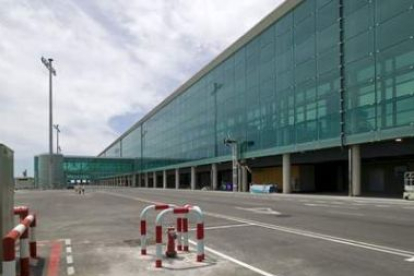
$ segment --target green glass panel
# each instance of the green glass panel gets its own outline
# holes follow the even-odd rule
[[[295,46],[295,63],[297,64],[302,63],[306,61],[315,57],[315,50],[316,46],[315,41],[315,36],[311,36],[305,41],[304,41],[300,44]]]
[[[330,71],[334,70],[338,70],[340,65],[340,60],[339,47],[335,47],[328,50],[319,56],[318,61],[318,74],[324,74]]]
[[[348,15],[362,9],[366,6],[369,5],[372,0],[345,0],[344,3],[344,11],[345,15]],[[386,0],[384,1],[389,1],[387,0]]]
[[[333,25],[338,21],[339,15],[339,6],[338,8],[339,1],[335,0],[336,1],[330,1],[329,3],[322,7],[318,10],[317,18],[317,31],[321,31]]]
[[[297,25],[308,18],[314,13],[315,9],[315,0],[305,0],[307,1],[303,1],[298,7],[297,6],[293,13],[294,15],[294,24]]]
[[[295,45],[298,45],[306,41],[310,36],[314,36],[315,32],[315,17],[309,17],[299,24],[295,26],[294,31],[294,35]]]
[[[390,0],[378,0],[376,1],[377,7],[378,21],[383,22],[388,19],[392,17],[396,16],[403,12],[408,11],[412,8],[414,4],[412,0],[401,0],[391,1],[394,3],[390,3]]]
[[[325,29],[317,34],[318,52],[319,54],[325,52],[326,50],[335,46],[338,46],[339,42],[339,24],[335,24]]]
[[[377,59],[378,75],[384,75],[393,74],[396,72],[403,70],[408,70],[413,67],[414,55],[414,40],[410,39],[403,42],[378,53],[377,54]]]
[[[361,59],[373,55],[374,51],[374,31],[369,31],[360,34],[346,41],[345,46],[345,52],[344,54],[345,62],[349,62]]]
[[[345,39],[348,39],[354,36],[368,31],[374,24],[373,6],[370,2],[369,4],[363,6],[349,14],[345,16],[344,23],[344,31]],[[345,7],[347,7],[350,3],[347,1],[345,1]],[[359,0],[357,0],[363,2],[365,1]]]
[[[377,35],[378,36],[377,43],[379,49],[381,50],[401,42],[405,40],[412,39],[414,38],[414,14],[411,10],[410,12],[406,12],[399,15],[381,24],[377,28],[378,32]]]

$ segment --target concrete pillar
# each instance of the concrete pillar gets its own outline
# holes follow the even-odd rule
[[[149,179],[148,172],[146,172],[144,176],[145,177],[144,182],[145,180],[145,187],[148,188],[149,186]]]
[[[212,164],[211,171],[211,178],[212,186],[212,190],[217,190],[218,188],[218,177],[217,164]]]
[[[360,196],[361,194],[361,165],[360,146],[358,145],[351,145],[349,151],[349,155],[350,183],[350,187],[349,191],[351,196]]]
[[[142,187],[142,175],[140,172],[138,175],[137,173],[138,181],[138,187]]]
[[[283,157],[283,193],[288,194],[286,193],[291,193],[291,165],[290,154],[284,154]]]
[[[153,175],[153,188],[156,188],[157,186],[157,174],[154,170]]]
[[[14,159],[14,155],[13,151],[4,145],[0,144],[0,234],[3,238],[14,226],[13,205],[14,207],[14,186],[13,177]],[[4,260],[3,259],[3,246],[1,246],[0,251],[0,261]],[[2,270],[0,268],[0,273]]]
[[[180,173],[178,167],[175,171],[175,189],[179,189],[180,179]]]
[[[195,190],[196,188],[197,183],[195,182],[197,182],[196,175],[196,167],[191,167],[191,190]]]
[[[246,167],[245,166],[241,166],[241,184],[242,190],[240,191],[244,192],[247,192],[248,190],[248,174],[247,174],[248,172]]]
[[[167,172],[165,169],[163,172],[163,189],[166,189],[167,187]]]

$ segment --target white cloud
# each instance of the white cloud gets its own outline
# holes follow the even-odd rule
[[[109,124],[111,118],[128,114],[142,114],[147,112],[204,65],[227,47],[279,4],[283,0],[208,0],[138,0],[98,1],[2,0],[0,12],[0,119],[0,141],[15,150],[16,175],[27,168],[32,175],[33,156],[48,150],[48,93],[47,71],[39,60],[41,56],[54,57],[57,74],[54,84],[55,122],[61,125],[61,146],[65,154],[96,155],[119,135]]]

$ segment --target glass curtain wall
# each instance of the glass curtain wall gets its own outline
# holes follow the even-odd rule
[[[412,0],[305,0],[209,72],[149,118],[133,131],[106,151],[106,156],[131,156],[142,160],[141,167],[148,170],[190,161],[228,156],[232,153],[223,143],[224,138],[236,139],[241,145],[245,156],[276,154],[281,152],[337,146],[341,146],[341,125],[345,124],[346,143],[351,143],[356,135],[391,129],[398,135],[398,127],[410,127],[414,132],[414,18]],[[344,78],[343,86],[345,121],[341,122],[341,77]],[[340,37],[341,31],[340,19],[341,3],[343,3],[343,42]],[[372,140],[368,136],[358,142],[366,142]]]

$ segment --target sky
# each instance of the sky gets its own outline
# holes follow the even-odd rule
[[[19,177],[26,168],[29,175],[33,175],[33,159],[35,155],[48,152],[48,71],[41,62],[40,57],[53,58],[57,75],[54,79],[53,109],[54,124],[59,124],[61,132],[59,137],[62,153],[66,155],[97,155],[120,135],[182,84],[284,1],[281,0],[71,0],[0,0],[0,144],[4,144],[14,150],[15,175]],[[54,135],[54,148],[56,148],[56,139]]]

